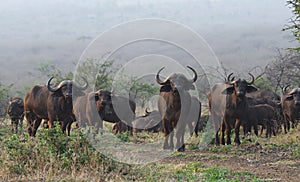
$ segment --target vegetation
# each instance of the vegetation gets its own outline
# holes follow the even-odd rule
[[[290,18],[289,25],[285,25],[287,26],[283,28],[284,31],[288,30],[292,31],[292,33],[298,42],[300,42],[300,0],[287,0],[287,3],[291,9],[294,16]],[[298,48],[292,48],[291,50],[298,52],[300,51],[300,47],[296,47]]]
[[[236,164],[233,165],[222,163],[233,159],[252,158],[256,158],[266,151],[275,162],[273,165],[289,165],[289,161],[294,160],[300,160],[300,150],[299,129],[291,131],[289,134],[277,136],[270,139],[258,138],[256,142],[248,142],[246,138],[242,140],[243,144],[239,147],[232,146],[207,146],[203,149],[191,147],[187,147],[187,152],[181,153],[176,153],[160,161],[142,165],[127,164],[121,163],[105,156],[91,146],[83,133],[80,129],[73,129],[70,137],[65,136],[58,125],[53,129],[46,129],[40,128],[35,138],[31,138],[25,133],[21,135],[11,134],[7,126],[1,125],[0,130],[0,181],[26,181],[31,180],[46,181],[50,180],[59,181],[99,181],[164,181],[168,180],[175,181],[265,181],[266,177],[258,176],[256,173],[244,168],[237,170],[233,168]],[[124,142],[141,142],[145,143],[153,141],[153,137],[158,135],[144,133],[139,133],[139,137],[123,133],[116,135]],[[201,138],[192,137],[189,141],[188,146],[198,144]],[[285,158],[276,159],[280,153],[286,154]],[[264,160],[261,164],[265,165]]]

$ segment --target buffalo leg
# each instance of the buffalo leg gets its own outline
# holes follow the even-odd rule
[[[185,124],[184,122],[180,121],[177,123],[178,127],[176,134],[177,141],[176,146],[177,151],[180,152],[184,152],[185,148],[184,140]]]
[[[240,119],[236,119],[235,128],[235,137],[234,141],[237,146],[241,144],[240,143],[239,132],[241,123]]]
[[[174,132],[171,132],[170,129],[171,127],[170,122],[165,119],[163,121],[164,131],[164,135],[165,139],[164,142],[163,149],[171,149],[171,151],[174,147],[173,140]],[[169,142],[170,140],[170,144]]]
[[[67,135],[70,136],[71,127],[73,122],[71,121],[67,123]]]
[[[224,122],[223,121],[220,127],[221,132],[220,130],[221,145],[222,144],[223,145],[225,145],[225,132],[227,127],[226,126]]]
[[[215,143],[218,147],[220,145],[219,134],[218,136],[219,128],[215,133]]]
[[[35,136],[38,128],[39,127],[42,120],[43,119],[36,119],[34,122],[32,133],[32,136]]]

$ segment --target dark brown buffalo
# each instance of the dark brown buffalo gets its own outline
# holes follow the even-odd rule
[[[7,107],[7,112],[11,120],[12,130],[13,133],[18,133],[18,126],[20,126],[20,132],[22,132],[23,121],[24,117],[24,104],[23,99],[22,99],[18,97],[13,97],[9,102],[8,109]]]
[[[154,132],[159,132],[161,128],[161,117],[160,113],[156,110],[152,111],[153,112],[148,112],[146,108],[145,113],[143,116],[139,116],[135,118],[136,119],[132,122],[133,124],[133,130],[135,133],[143,131]]]
[[[73,101],[74,106],[73,110],[80,127],[84,127],[87,123],[89,126],[93,126],[97,128],[103,128],[103,123],[101,118],[98,112],[104,110],[105,105],[109,102],[111,102],[111,92],[104,90],[99,90],[95,92],[84,93],[86,94],[82,96],[77,98]]]
[[[300,88],[296,88],[289,90],[291,91],[286,91],[286,87],[285,87],[283,96],[282,97],[282,101],[281,101],[283,112],[285,122],[284,125],[284,130],[286,134],[290,129],[290,122],[292,123],[292,127],[293,129],[296,125],[296,120],[299,119],[300,119]]]
[[[120,129],[125,125],[128,131],[132,134],[132,121],[134,120],[135,116],[136,104],[134,100],[130,98],[121,95],[113,94],[111,96],[111,100],[105,104],[101,103],[101,101],[97,102],[97,107],[100,117],[105,121],[118,124]],[[121,130],[116,130],[116,133],[121,132]],[[100,108],[99,105],[104,105]]]
[[[255,129],[253,130],[257,133],[254,134],[258,135],[257,130],[257,126],[260,125],[262,126],[261,134],[262,136],[263,128],[267,128],[266,134],[266,138],[271,137],[271,134],[272,132],[275,137],[275,125],[274,127],[275,112],[273,107],[267,104],[259,104],[257,105],[251,105],[249,106],[248,115],[248,124],[251,128],[252,125]]]
[[[160,92],[160,96],[158,102],[158,108],[160,113],[162,117],[162,125],[164,132],[165,140],[163,146],[164,149],[174,149],[173,139],[175,126],[176,128],[176,136],[177,140],[176,145],[176,149],[179,151],[184,151],[185,149],[184,140],[184,136],[185,128],[187,124],[186,122],[188,118],[191,102],[191,97],[188,91],[195,89],[193,84],[197,79],[197,75],[196,71],[192,68],[188,66],[189,69],[193,71],[194,77],[190,80],[186,78],[183,74],[179,73],[174,73],[170,75],[163,81],[160,78],[159,74],[164,68],[164,67],[159,70],[156,76],[157,83],[161,85]]]
[[[116,133],[121,132],[121,128],[125,125],[130,132],[132,127],[132,122],[135,118],[135,114],[136,104],[132,99],[124,97],[119,95],[113,94],[109,91],[105,90],[97,90],[99,91],[89,93],[81,97],[76,99],[74,106],[74,112],[80,124],[87,123],[92,126],[95,126],[97,130],[103,127],[103,120],[109,122],[118,124],[114,128]]]
[[[273,91],[269,89],[260,89],[262,90],[258,90],[254,92],[248,93],[246,95],[247,97],[254,98],[263,98],[271,100],[280,101],[281,99],[281,98],[278,94]]]
[[[275,134],[276,134],[280,133],[281,125],[283,122],[283,115],[282,108],[280,102],[280,100],[274,100],[269,97],[263,98],[255,98],[247,97],[248,102],[250,106],[258,105],[262,104],[266,104],[272,107],[274,111],[275,115],[274,117],[274,121],[273,125],[275,129]],[[245,131],[248,129],[245,129],[244,132],[245,133],[249,132],[250,131]],[[262,132],[265,127],[262,127],[261,133]],[[245,128],[245,126],[243,127]]]
[[[227,135],[226,142],[227,144],[231,144],[230,134],[231,132],[231,128],[234,128],[235,132],[235,136],[234,141],[236,145],[240,145],[239,132],[241,123],[243,122],[247,123],[247,117],[248,103],[246,97],[246,93],[257,91],[258,90],[254,87],[252,85],[254,81],[254,76],[249,73],[252,78],[252,82],[248,82],[243,79],[238,79],[234,80],[230,79],[232,73],[228,75],[226,83],[222,84],[222,83],[214,85],[210,92],[208,97],[209,101],[209,107],[214,124],[215,134],[215,141],[216,145],[220,144],[218,133],[221,128],[221,142],[224,146],[225,142],[224,134],[225,130]]]
[[[26,95],[24,101],[25,116],[27,121],[27,127],[29,136],[35,136],[38,128],[43,118],[48,121],[49,128],[54,128],[54,121],[58,121],[60,124],[63,132],[66,132],[66,128],[69,136],[72,122],[75,120],[75,115],[74,117],[73,110],[72,97],[74,90],[78,96],[85,94],[81,91],[84,90],[89,86],[87,82],[84,78],[85,84],[84,86],[80,86],[71,80],[65,80],[61,82],[55,87],[51,86],[51,82],[53,78],[52,76],[47,82],[47,86],[43,86],[37,85],[30,89]]]

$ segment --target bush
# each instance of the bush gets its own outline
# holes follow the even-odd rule
[[[44,180],[55,179],[55,180],[68,177],[72,179],[77,178],[81,174],[95,174],[97,181],[102,176],[109,176],[110,173],[119,172],[122,168],[126,168],[125,164],[121,164],[109,159],[94,149],[86,139],[84,135],[79,129],[72,132],[70,137],[66,136],[61,130],[60,126],[56,125],[55,129],[40,129],[35,138],[30,137],[26,134],[22,137],[17,135],[3,136],[0,146],[1,149],[0,154],[0,181],[4,181],[10,179],[21,180],[28,179],[32,180],[32,175],[39,178],[35,180]],[[92,181],[96,179],[88,179]]]

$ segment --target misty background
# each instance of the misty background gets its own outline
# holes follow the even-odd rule
[[[277,49],[282,49],[295,46],[294,38],[290,32],[282,32],[281,29],[287,24],[292,14],[285,0],[194,0],[187,1],[183,0],[154,0],[150,2],[146,0],[93,0],[89,1],[71,0],[47,0],[43,1],[35,0],[12,0],[10,1],[2,1],[0,7],[0,82],[6,84],[14,83],[15,87],[20,87],[29,82],[44,84],[46,79],[37,74],[37,69],[41,63],[53,63],[63,71],[67,72],[75,70],[76,65],[84,49],[100,34],[121,23],[144,18],[160,18],[175,21],[191,28],[206,40],[224,66],[237,71],[247,71],[258,65],[263,67],[269,62],[273,60],[277,53]]]

